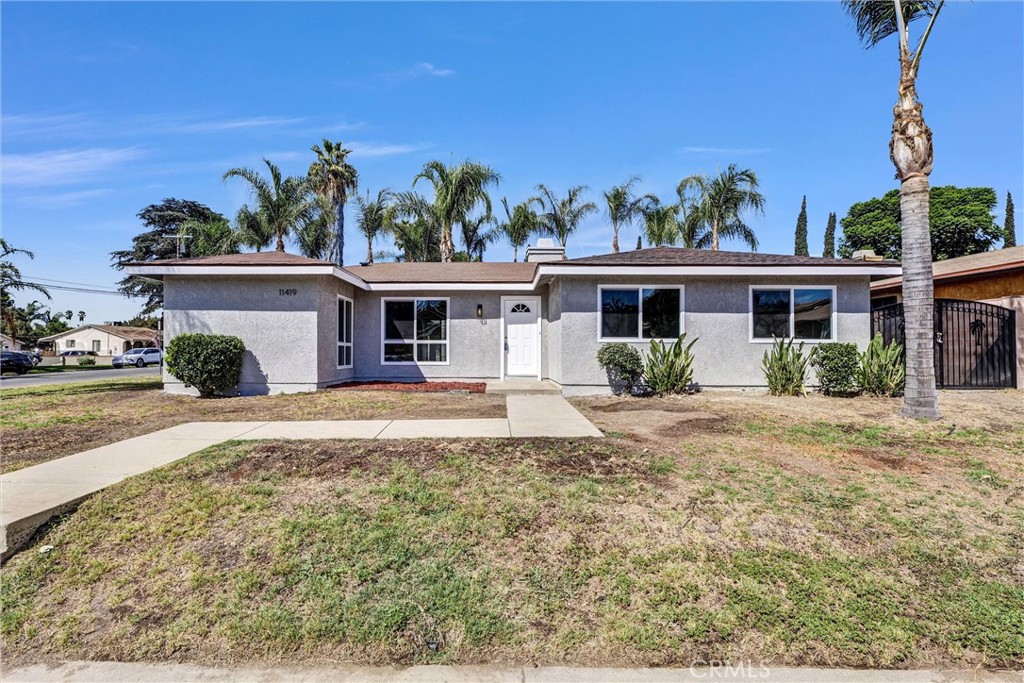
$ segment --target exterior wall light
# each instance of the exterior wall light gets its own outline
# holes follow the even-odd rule
[[[483,316],[483,308],[482,304],[478,304],[476,310],[476,314],[478,318],[482,318]]]

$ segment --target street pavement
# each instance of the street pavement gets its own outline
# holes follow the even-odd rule
[[[5,374],[0,377],[0,388],[10,388],[86,382],[115,379],[159,376],[162,367],[154,365],[143,368],[135,368],[83,370],[34,374],[30,373],[25,375]]]

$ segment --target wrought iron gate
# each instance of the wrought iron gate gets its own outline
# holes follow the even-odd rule
[[[938,387],[950,389],[1010,388],[1016,387],[1016,323],[1014,311],[1003,307],[972,301],[949,299],[936,299],[934,321],[936,335],[935,354],[936,381]],[[899,303],[872,310],[872,334],[881,333],[886,344],[894,340],[901,344],[905,342],[903,304]]]

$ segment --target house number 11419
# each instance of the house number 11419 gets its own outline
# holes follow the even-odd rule
[[[279,296],[293,296],[297,295],[297,289],[285,289],[281,288],[283,289],[279,289]]]

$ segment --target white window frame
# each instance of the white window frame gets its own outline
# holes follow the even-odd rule
[[[789,291],[789,334],[783,339],[787,341],[791,340],[808,344],[829,343],[837,340],[837,290],[836,285],[818,285],[814,284],[792,285],[776,285],[749,285],[748,292],[748,334],[750,343],[756,343],[773,344],[777,338],[754,338],[753,307],[753,291],[758,290]],[[795,338],[795,290],[830,290],[832,305],[830,324],[830,338],[824,339],[805,339]]]
[[[599,342],[628,342],[647,343],[653,340],[666,341],[670,339],[674,340],[685,333],[685,286],[670,284],[652,284],[599,284],[597,292],[597,338]],[[642,289],[678,289],[680,293],[680,304],[679,333],[676,337],[666,338],[642,338],[643,304]],[[612,290],[637,289],[639,306],[638,313],[638,322],[637,337],[602,337],[602,310],[603,292],[606,289]]]
[[[451,324],[451,306],[450,297],[430,296],[421,296],[417,297],[382,297],[380,312],[380,334],[381,338],[380,353],[380,365],[398,366],[402,365],[411,366],[446,366],[451,364],[451,349],[450,342],[452,333]],[[434,340],[419,340],[415,338],[417,334],[415,312],[415,305],[416,301],[446,301],[446,337],[444,341]],[[390,340],[386,338],[386,303],[408,301],[414,302],[414,324],[412,340]],[[445,361],[417,361],[417,346],[421,344],[444,344],[446,348]],[[385,344],[413,344],[413,361],[385,361]]]
[[[336,368],[340,370],[353,368],[354,362],[354,347],[353,338],[355,333],[354,322],[354,301],[348,297],[338,295],[338,300],[347,302],[351,324],[349,327],[350,339],[346,342],[337,341],[340,334],[344,327],[344,322],[339,314],[336,324],[335,339],[338,348],[347,346],[350,349],[349,354],[351,361],[348,365],[337,364],[337,347],[335,354]]]
[[[65,340],[65,348],[68,349],[74,349],[75,347],[76,340],[72,338],[70,338]]]

